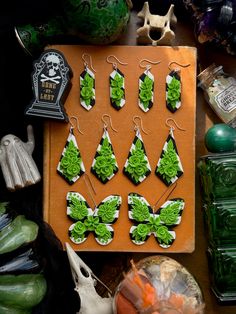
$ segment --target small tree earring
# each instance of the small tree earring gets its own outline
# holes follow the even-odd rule
[[[167,75],[166,80],[166,105],[167,109],[173,113],[177,111],[181,106],[181,84],[182,86],[180,75],[180,68],[176,68],[172,70],[171,67],[172,64],[176,64],[182,67],[187,67],[191,64],[182,65],[174,61],[173,61],[169,63],[168,67],[171,72]]]
[[[153,105],[154,97],[154,77],[152,73],[150,72],[151,66],[150,64],[158,64],[162,61],[151,61],[147,59],[142,59],[138,65],[142,68],[146,68],[146,69],[141,75],[139,78],[139,95],[138,104],[141,109],[145,112],[149,111]],[[144,65],[143,66],[143,61],[148,62]]]
[[[82,107],[89,111],[95,104],[95,76],[94,72],[96,72],[92,64],[92,59],[90,55],[84,53],[82,56],[82,60],[84,61],[84,70],[80,75],[80,103]],[[89,63],[87,61],[88,57],[90,59]],[[89,69],[89,64],[90,62],[90,67]]]
[[[106,60],[107,62],[112,64],[114,69],[110,75],[109,77],[110,87],[110,102],[113,107],[117,110],[120,110],[125,104],[125,80],[124,75],[117,67],[117,63],[110,60],[112,58],[116,60],[119,64],[123,65],[127,65],[127,63],[121,62],[117,57],[113,55],[109,55]]]
[[[117,132],[117,130],[113,128],[111,120],[111,117],[107,114],[102,115],[102,120],[104,124],[104,131],[100,142],[97,148],[96,152],[91,168],[91,172],[104,184],[111,180],[118,171],[118,165],[115,156],[112,144],[107,130],[107,126],[108,126],[104,119],[106,117],[108,117],[110,121],[110,125],[113,131]]]
[[[169,186],[179,179],[183,174],[184,172],[183,168],[178,152],[173,132],[174,131],[174,127],[168,123],[170,122],[168,121],[172,121],[176,126],[179,130],[184,131],[186,130],[181,128],[177,125],[176,121],[169,117],[166,121],[166,125],[171,128],[170,129],[169,134],[166,140],[156,167],[155,174],[168,186]]]
[[[151,172],[151,169],[149,161],[147,157],[146,152],[141,135],[139,126],[137,124],[135,120],[136,118],[140,119],[141,126],[141,130],[146,134],[148,133],[144,131],[142,124],[142,119],[138,116],[134,116],[133,121],[135,125],[134,129],[136,134],[129,151],[128,157],[124,166],[124,170],[123,171],[126,176],[136,185],[137,185],[144,181]]]
[[[70,184],[72,184],[76,182],[85,172],[85,167],[81,157],[80,151],[78,147],[76,139],[73,132],[74,126],[71,119],[75,119],[77,124],[77,128],[79,132],[79,133],[83,134],[84,133],[80,130],[77,117],[72,116],[69,120],[70,124],[70,128],[68,137],[59,162],[57,168],[57,172]]]

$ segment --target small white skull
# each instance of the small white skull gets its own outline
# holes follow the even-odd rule
[[[55,76],[57,72],[59,69],[60,60],[59,60],[58,56],[57,56],[53,54],[50,55],[45,58],[47,69],[48,69],[48,73],[50,77]]]

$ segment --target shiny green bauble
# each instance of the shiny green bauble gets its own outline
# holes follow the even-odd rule
[[[208,151],[213,153],[230,152],[236,151],[236,129],[233,128],[226,124],[222,123],[220,124],[216,124],[210,128],[208,130],[205,136],[205,144]]]
[[[107,44],[113,42],[119,37],[126,27],[129,19],[130,13],[131,0],[64,0],[63,2],[67,25],[72,28],[75,33],[82,39],[93,44]]]

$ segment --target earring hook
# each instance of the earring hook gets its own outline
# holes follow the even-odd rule
[[[111,64],[112,64],[113,68],[116,69],[117,69],[117,64],[116,62],[112,62],[110,59],[110,58],[114,58],[119,64],[124,65],[128,65],[128,63],[122,62],[114,55],[109,55],[108,57],[107,55],[106,61]]]
[[[175,182],[167,188],[159,198],[156,203],[152,206],[153,211],[155,214],[155,209],[157,205],[165,194],[169,191],[168,195],[166,196],[165,201],[166,201],[173,192],[177,186],[177,182]],[[173,189],[170,188],[173,187]]]
[[[150,64],[156,65],[162,62],[160,61],[152,61],[148,59],[142,59],[141,61],[140,59],[139,66],[142,68],[146,68],[146,70],[147,70],[151,69],[151,65]],[[148,63],[144,65],[141,63],[146,62]]]
[[[190,66],[190,62],[189,64],[181,64],[175,61],[171,61],[173,62],[169,62],[168,67],[169,70],[172,71],[171,66],[173,64],[177,64],[179,66],[184,68]],[[181,70],[177,68],[176,70],[179,71],[177,70]]]
[[[108,114],[103,114],[102,119],[101,119],[104,125],[105,130],[108,126],[108,125],[104,118],[107,117],[109,120],[110,125],[111,129],[115,132],[119,132],[113,127],[111,116]]]
[[[87,173],[84,173],[83,178],[87,188],[89,195],[92,200],[94,204],[94,207],[97,207],[97,205],[93,196],[91,192],[90,188],[92,189],[95,195],[96,195],[96,191],[94,186],[90,178]],[[89,182],[89,184],[87,183]],[[88,182],[87,181],[88,179]]]
[[[139,126],[135,120],[135,119],[139,119],[140,121],[141,130],[147,135],[148,135],[148,132],[145,131],[143,127],[143,122],[141,117],[137,115],[133,117],[133,121],[135,125],[134,129],[137,130],[139,130]]]
[[[177,128],[182,131],[186,131],[186,129],[180,127],[177,123],[173,118],[167,118],[165,124],[166,122],[166,124],[170,129],[175,130],[175,129],[171,124],[170,126],[169,121],[172,121]]]
[[[78,118],[76,116],[73,116],[69,117],[69,122],[71,126],[72,129],[76,128],[75,127],[72,121],[72,119],[75,119],[76,122],[76,126],[79,133],[84,134],[81,130],[79,126]]]
[[[90,68],[95,72],[97,71],[93,68],[92,59],[91,55],[87,54],[88,53],[83,53],[82,58],[82,59],[84,62],[85,67],[88,67],[90,63]],[[88,61],[86,59],[87,57],[89,60],[89,64]]]

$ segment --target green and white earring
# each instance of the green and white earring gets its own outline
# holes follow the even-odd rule
[[[180,128],[177,124],[172,118],[168,118],[166,121],[166,125],[171,128],[170,129],[169,134],[165,142],[160,156],[156,167],[155,173],[161,180],[166,186],[169,186],[175,182],[182,176],[184,172],[177,148],[177,147],[173,132],[174,131],[174,127],[169,124],[169,121],[172,121],[176,125],[179,130],[185,131],[185,129]]]
[[[71,119],[75,119],[77,123],[77,128],[80,133],[83,134],[79,127],[77,117],[72,116],[69,120],[70,124],[70,128],[68,137],[67,138],[65,146],[61,155],[61,157],[57,167],[57,171],[59,175],[63,178],[71,185],[77,181],[85,172],[85,168],[84,164],[82,160],[80,151],[74,134],[74,126]]]
[[[166,105],[167,109],[173,113],[174,113],[180,108],[182,104],[181,99],[181,94],[182,84],[180,74],[180,68],[171,69],[171,64],[176,64],[182,67],[187,67],[191,64],[182,65],[174,61],[170,62],[168,67],[170,71],[166,78]]]
[[[118,166],[109,134],[107,128],[108,126],[104,119],[106,117],[108,117],[110,121],[110,125],[113,131],[117,132],[117,131],[112,125],[111,118],[108,114],[104,114],[102,117],[104,131],[101,139],[96,151],[92,164],[91,168],[91,172],[96,176],[98,180],[105,184],[106,183],[112,179],[118,171]]]
[[[123,73],[118,69],[117,64],[118,63],[122,65],[127,65],[127,63],[121,62],[117,57],[113,55],[109,55],[106,60],[107,62],[112,64],[114,70],[111,73],[109,77],[110,98],[110,102],[113,107],[117,110],[120,110],[125,104],[125,78]],[[117,61],[117,62],[111,62],[111,58],[115,59]]]
[[[141,109],[145,112],[147,112],[152,108],[154,101],[154,76],[151,72],[151,65],[149,64],[159,64],[160,62],[161,61],[154,62],[156,61],[151,61],[147,59],[142,59],[138,65],[142,68],[146,68],[146,69],[141,75],[139,78],[139,93],[138,104]],[[146,64],[145,65],[142,63],[146,62]]]
[[[135,131],[135,136],[131,146],[129,152],[127,159],[124,166],[123,172],[135,185],[139,185],[142,182],[150,175],[151,171],[150,163],[149,162],[144,145],[144,144],[140,131],[140,129],[138,125],[135,120],[140,119],[141,124],[141,128],[144,133],[147,134],[144,130],[142,125],[142,121],[140,117],[138,116],[134,116],[133,121],[135,125],[134,129]]]
[[[92,64],[92,60],[91,56],[87,54],[83,54],[82,57],[83,62],[84,60],[84,70],[80,75],[80,105],[88,111],[92,109],[95,104],[95,75],[94,73],[96,72]],[[91,61],[88,63],[87,58]],[[90,67],[89,69],[89,64],[90,62]]]

